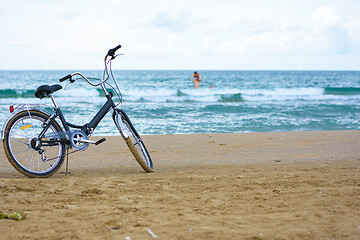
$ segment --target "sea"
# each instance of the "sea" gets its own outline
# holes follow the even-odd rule
[[[227,71],[207,70],[199,71],[203,78],[199,89],[195,89],[191,77],[194,70],[121,70],[112,72],[122,93],[122,102],[119,106],[126,111],[138,132],[146,135],[212,133],[271,132],[288,131],[347,130],[360,130],[360,71]],[[10,115],[9,106],[19,104],[44,104],[53,109],[51,99],[37,99],[34,95],[36,88],[42,85],[61,84],[64,88],[67,82],[59,83],[58,79],[74,71],[0,71],[0,127]],[[106,101],[102,89],[98,87],[92,87],[83,80],[79,79],[64,90],[57,91],[54,95],[57,102],[64,114],[67,121],[79,125],[88,123]],[[94,135],[119,135],[118,130],[114,124],[110,112],[95,130]],[[95,70],[91,71],[87,70],[81,72],[89,77],[101,78],[104,72]],[[115,87],[112,79],[108,83]],[[120,102],[118,98],[114,97],[115,102]]]

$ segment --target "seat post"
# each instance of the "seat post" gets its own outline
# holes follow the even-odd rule
[[[55,99],[51,93],[50,96],[50,97],[55,107],[55,109],[58,109],[59,108],[55,100]]]

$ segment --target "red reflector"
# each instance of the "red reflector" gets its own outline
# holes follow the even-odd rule
[[[11,114],[14,110],[14,106],[12,105],[8,108],[10,109],[10,112]]]

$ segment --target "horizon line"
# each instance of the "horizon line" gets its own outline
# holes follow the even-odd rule
[[[195,69],[197,71],[360,71],[360,69]],[[0,69],[0,71],[104,71],[104,69]],[[194,69],[113,69],[112,71],[194,71]]]

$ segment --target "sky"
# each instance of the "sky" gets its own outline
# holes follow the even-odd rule
[[[108,49],[121,44],[122,48],[117,52],[125,54],[114,62],[113,68],[119,70],[125,69],[136,70],[265,70],[360,70],[360,0],[199,0],[97,0],[0,0],[0,70],[68,70],[102,69],[104,56]]]

